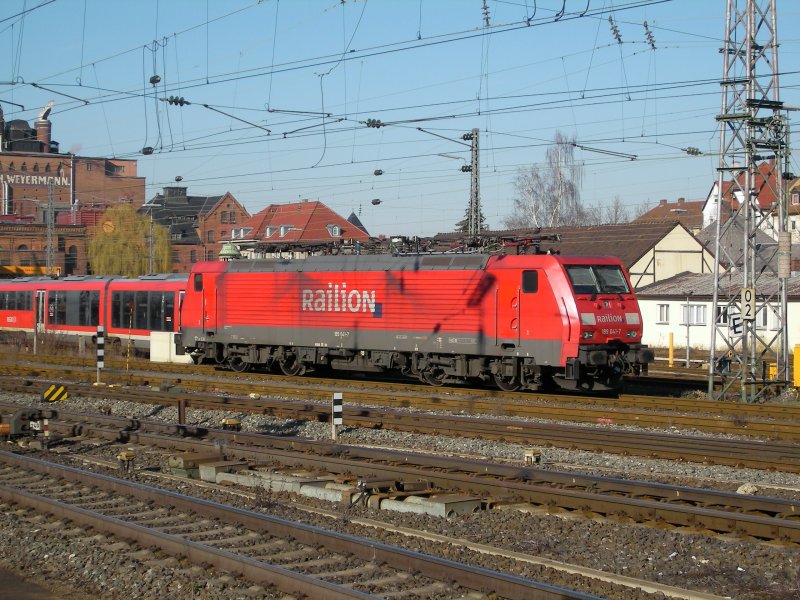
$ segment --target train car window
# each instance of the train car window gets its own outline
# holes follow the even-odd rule
[[[600,265],[595,267],[596,274],[602,291],[609,293],[629,293],[629,287],[622,271],[618,266],[610,265]]]
[[[574,290],[575,294],[622,293],[629,293],[629,288],[621,268],[615,265],[567,265],[566,269]]]
[[[148,325],[148,293],[143,291],[137,291],[135,294],[135,305],[134,328],[137,329],[147,329]]]
[[[9,297],[10,293],[8,292],[2,292],[4,293],[0,293],[0,310],[8,310],[9,304]]]
[[[122,327],[122,298],[119,292],[112,293],[111,310],[111,326],[117,328]]]
[[[57,325],[62,325],[67,323],[67,304],[66,293],[61,291],[56,291],[51,294],[49,313],[49,323]]]
[[[149,329],[153,331],[164,331],[165,329],[164,325],[163,302],[163,294],[154,292],[150,292],[148,301],[149,307]]]
[[[575,294],[594,294],[599,292],[598,286],[590,265],[567,265],[566,269],[574,290]]]
[[[32,292],[16,292],[16,305],[18,310],[32,310]]]
[[[99,322],[100,304],[100,295],[99,291],[92,291],[90,299],[90,320],[89,325],[94,326],[98,326],[100,321]]]
[[[77,324],[83,326],[90,325],[91,297],[89,291],[79,291],[79,307],[77,317]]]
[[[135,297],[134,292],[126,291],[122,295],[122,327],[132,329],[134,325],[133,318],[135,302]]]
[[[203,281],[202,274],[198,273],[194,275],[194,291],[198,292],[203,290]]]
[[[522,273],[522,291],[525,293],[534,293],[538,291],[538,271],[534,270],[524,270]]]

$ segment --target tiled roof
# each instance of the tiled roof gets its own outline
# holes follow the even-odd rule
[[[649,299],[665,297],[684,297],[690,294],[696,298],[709,299],[713,297],[714,287],[714,274],[698,274],[685,272],[638,289],[636,293],[640,299]],[[779,280],[774,275],[762,275],[758,280],[758,295],[771,295],[776,293]],[[800,299],[800,277],[795,277],[787,280],[787,295],[795,299]],[[741,273],[728,280],[726,279],[725,285],[730,286],[731,294],[736,294],[743,287]]]
[[[744,236],[744,228],[743,217],[739,216],[734,217],[734,221],[729,221],[725,223],[720,246],[723,250],[719,259],[720,263],[727,266],[726,257],[738,257],[743,254]],[[717,223],[715,222],[696,234],[697,239],[705,246],[711,254],[715,254],[716,248]],[[754,238],[755,242],[766,248],[772,246],[777,246],[777,242],[771,237],[761,230],[756,230]],[[760,269],[764,266],[762,261],[757,261],[756,268]]]
[[[327,242],[339,240],[349,240],[366,241],[370,236],[361,228],[345,219],[319,201],[307,201],[296,203],[270,205],[240,225],[244,229],[252,229],[241,240],[281,244]],[[335,226],[341,231],[339,236],[332,236],[328,227]]]
[[[368,234],[366,227],[362,223],[359,218],[355,213],[356,212],[351,212],[350,216],[347,219],[347,221],[358,228],[364,232]]]
[[[483,231],[482,236],[492,238],[521,238],[554,235],[560,236],[560,241],[544,240],[541,244],[541,251],[554,250],[564,255],[577,256],[617,256],[627,268],[633,265],[662,239],[677,227],[686,228],[676,221],[671,222],[632,223],[579,227],[567,227],[543,229],[522,229],[498,231]],[[435,239],[440,244],[450,240],[457,240],[463,237],[463,233],[437,234]]]
[[[759,208],[764,209],[769,209],[776,200],[775,190],[776,186],[774,179],[776,175],[781,173],[780,168],[774,168],[774,159],[763,161],[758,164],[754,182],[751,182],[751,187],[756,190]],[[743,188],[745,184],[745,173],[741,172],[734,178],[738,185],[734,185],[732,181],[727,182],[724,186],[723,196],[727,202],[731,202],[733,192]],[[732,204],[735,209],[739,204],[738,200],[733,200]],[[795,179],[785,182],[791,186]]]
[[[658,221],[667,221],[671,222],[678,221],[687,227],[692,228],[697,228],[702,227],[703,219],[702,211],[705,201],[687,201],[680,197],[676,202],[672,203],[662,199],[658,205],[633,221],[635,223]]]
[[[152,211],[153,218],[156,222],[166,225],[175,220],[195,219],[211,211],[225,195],[207,196],[200,196],[190,195],[186,193],[187,188],[175,186],[166,188],[143,206],[145,210]]]

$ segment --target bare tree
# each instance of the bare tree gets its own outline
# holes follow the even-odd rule
[[[507,228],[536,227],[555,227],[567,225],[581,225],[586,215],[580,200],[580,191],[583,175],[583,167],[576,162],[574,154],[575,146],[575,138],[568,138],[556,131],[553,145],[548,148],[544,165],[520,169],[514,183],[517,193],[512,214],[503,220]]]
[[[618,224],[630,222],[630,218],[627,207],[623,204],[621,199],[617,194],[610,205],[605,208],[604,215],[604,224]]]
[[[606,206],[603,206],[599,204],[583,209],[581,215],[581,221],[580,225],[591,226],[626,223],[630,221],[627,207],[622,204],[622,200],[619,196],[615,196],[611,204]]]

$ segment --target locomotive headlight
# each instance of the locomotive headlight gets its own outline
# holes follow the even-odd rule
[[[594,337],[594,331],[588,330],[587,331],[583,331],[581,337],[584,339],[590,339]]]
[[[629,330],[626,335],[627,335],[628,338],[636,338],[638,333],[638,331],[636,330]]]

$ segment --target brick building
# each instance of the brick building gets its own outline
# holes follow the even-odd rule
[[[61,266],[63,274],[87,274],[86,247],[87,225],[92,225],[106,209],[124,201],[138,208],[144,203],[145,180],[137,175],[136,160],[86,157],[60,153],[58,142],[51,140],[50,103],[40,113],[32,128],[25,120],[17,119],[6,122],[0,107],[0,223],[0,266],[34,266],[43,264],[41,252],[47,253],[47,223],[52,220],[54,225],[52,250],[53,264]]]
[[[228,192],[220,196],[201,196],[189,195],[185,186],[171,186],[165,188],[141,208],[141,212],[150,215],[154,222],[168,228],[172,249],[172,272],[188,272],[194,262],[217,259],[225,241],[229,240],[232,231],[250,218],[249,212]]]
[[[7,221],[0,220],[0,278],[21,275],[46,274],[47,258],[47,226],[42,224]],[[86,228],[81,226],[56,225],[53,230],[53,262],[54,272],[63,275],[88,273],[88,264],[86,234]]]
[[[230,240],[246,258],[288,257],[300,257],[318,253],[332,253],[353,251],[356,246],[370,242],[370,237],[363,225],[355,214],[346,219],[319,201],[302,201],[297,203],[275,204],[269,206],[238,227],[231,230]]]

